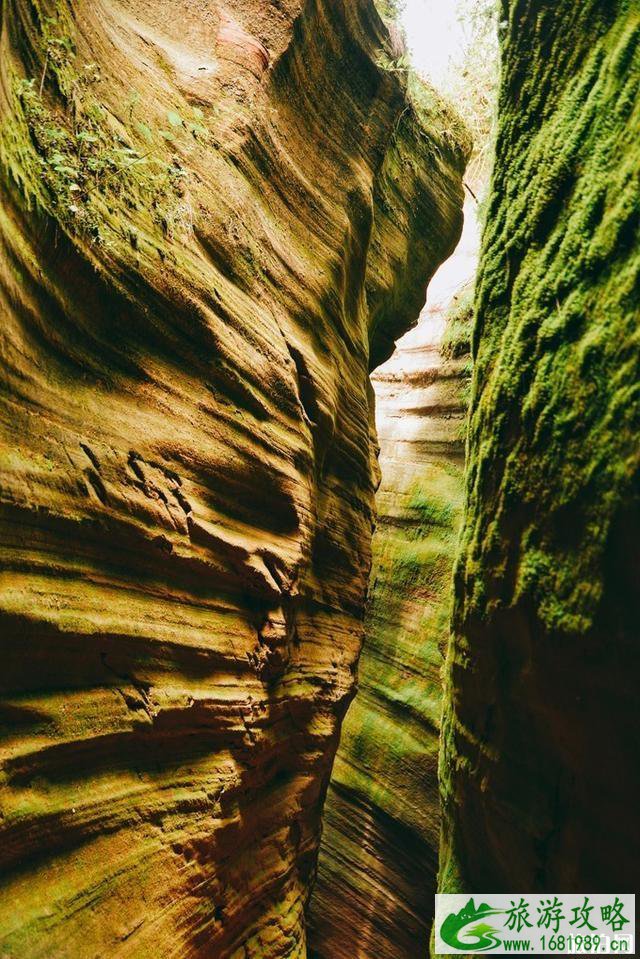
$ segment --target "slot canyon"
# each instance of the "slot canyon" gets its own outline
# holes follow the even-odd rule
[[[500,72],[491,145],[492,173],[479,203],[468,177],[478,146],[458,107],[412,69],[393,0],[3,0],[0,4],[0,300],[2,315],[0,463],[0,959],[428,959],[436,893],[631,892],[640,855],[638,658],[640,611],[640,6],[633,0],[500,0],[495,15]]]

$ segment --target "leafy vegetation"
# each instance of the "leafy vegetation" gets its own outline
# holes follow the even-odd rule
[[[499,23],[499,12],[497,0],[459,0],[459,16],[466,34],[465,52],[459,68],[451,71],[449,81],[443,92],[455,104],[471,133],[474,149],[466,178],[477,197],[482,200],[486,192],[492,164],[497,118],[497,101],[499,77],[499,52],[498,45]]]
[[[131,141],[110,130],[106,122],[107,113],[98,102],[84,102],[82,111],[76,111],[76,122],[69,126],[63,118],[47,107],[33,79],[16,81],[15,92],[25,120],[30,142],[35,150],[38,187],[61,222],[90,236],[95,242],[102,242],[100,201],[107,197],[123,199],[130,209],[144,206],[150,211],[152,219],[168,233],[172,231],[180,217],[177,207],[184,194],[184,172],[176,162],[168,163],[151,154],[133,146]]]
[[[409,102],[420,125],[428,128],[432,138],[439,137],[443,148],[457,151],[462,147],[467,156],[471,153],[472,147],[470,132],[461,116],[449,100],[440,93],[433,84],[418,73],[412,65],[409,55],[405,53],[394,59],[385,51],[381,51],[378,60],[378,65],[387,72],[399,74],[404,78]]]
[[[497,96],[499,77],[499,51],[498,47],[499,11],[497,0],[455,0],[459,20],[465,37],[463,49],[452,56],[450,67],[444,79],[438,85],[438,91],[414,69],[408,52],[394,58],[384,53],[381,62],[385,69],[406,74],[410,97],[417,110],[426,110],[430,115],[435,107],[441,114],[445,114],[459,138],[461,129],[472,138],[473,150],[466,177],[467,186],[480,202],[485,195],[491,167],[497,112]],[[379,0],[378,6],[383,15],[400,23],[405,4],[402,0]]]
[[[376,6],[383,17],[394,20],[398,20],[406,4],[406,0],[376,0]]]
[[[187,120],[176,110],[167,110],[167,128],[154,129],[151,124],[137,119],[135,111],[139,97],[134,91],[128,105],[128,126],[116,120],[94,91],[103,78],[94,63],[76,64],[77,54],[68,12],[64,3],[55,8],[55,15],[41,18],[42,74],[38,77],[13,77],[14,116],[1,129],[3,165],[30,202],[35,201],[54,215],[61,224],[99,244],[105,244],[113,218],[109,215],[115,201],[126,210],[141,210],[168,236],[191,221],[185,172],[175,155],[168,156],[166,146],[182,135],[204,140],[208,134],[201,111],[193,107]],[[123,222],[121,232],[135,248],[137,241],[137,229]]]

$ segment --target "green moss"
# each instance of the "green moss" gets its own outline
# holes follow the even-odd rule
[[[407,89],[409,99],[421,123],[428,128],[436,125],[439,132],[439,138],[443,148],[449,151],[462,150],[466,158],[470,156],[472,148],[471,134],[463,119],[453,105],[431,84],[411,68],[407,74]]]
[[[390,582],[393,587],[412,586],[430,586],[435,587],[450,565],[450,552],[442,547],[438,541],[424,540],[416,542],[410,540],[399,549],[394,557],[390,572]]]
[[[104,242],[106,225],[105,206],[120,201],[125,207],[149,212],[152,221],[169,235],[181,218],[180,206],[184,191],[185,172],[175,163],[168,163],[150,154],[141,145],[109,128],[106,109],[91,97],[76,99],[76,116],[73,124],[46,105],[33,79],[16,81],[14,85],[15,107],[11,124],[4,127],[2,133],[4,162],[15,182],[30,201],[35,200],[66,226],[99,242]]]
[[[406,0],[376,0],[376,6],[382,16],[387,19],[397,21],[406,4]]]
[[[135,111],[140,97],[134,90],[128,102],[128,126],[117,121],[95,91],[103,79],[96,63],[78,63],[72,16],[65,2],[56,2],[45,15],[38,5],[34,5],[38,28],[34,39],[43,64],[40,76],[24,77],[12,74],[12,112],[0,129],[2,164],[29,204],[35,203],[53,216],[68,230],[101,245],[122,239],[137,249],[138,231],[131,221],[134,215],[168,238],[190,220],[186,195],[186,173],[174,156],[167,156],[167,143],[181,136],[206,140],[207,134],[199,108],[189,108],[186,119],[175,110],[167,110],[168,131],[138,120]]]
[[[421,530],[433,525],[448,528],[452,528],[455,512],[455,505],[449,501],[445,501],[429,495],[422,485],[416,484],[411,492],[408,505],[409,509],[417,513],[420,519]]]
[[[615,587],[611,576],[622,528],[637,521],[640,466],[637,437],[640,426],[640,330],[640,204],[637,183],[637,137],[640,124],[640,9],[632,0],[591,0],[584,4],[508,0],[504,5],[509,28],[503,40],[503,71],[496,159],[475,298],[474,369],[468,443],[467,506],[459,559],[441,768],[446,824],[443,852],[443,886],[479,889],[477,876],[491,876],[496,887],[503,879],[485,836],[474,845],[465,829],[465,804],[482,804],[489,834],[499,817],[498,806],[513,801],[501,780],[494,798],[479,791],[485,770],[478,759],[472,771],[464,762],[473,752],[470,729],[486,727],[485,709],[517,709],[507,690],[506,664],[527,656],[527,676],[536,676],[537,658],[546,648],[558,651],[557,669],[569,671],[569,659],[561,659],[572,644],[587,645],[597,634],[604,647],[612,638],[599,632],[607,621]],[[476,659],[480,648],[487,663],[481,695],[464,696],[469,684],[480,689]],[[520,750],[535,756],[534,734],[516,741],[500,769]],[[515,823],[532,819],[524,798],[508,814]],[[566,704],[554,701],[547,714],[563,717]],[[617,603],[614,618],[624,617],[624,604]]]
[[[528,110],[508,111],[503,103],[492,213],[485,234],[483,259],[477,287],[478,343],[471,429],[469,481],[470,513],[465,536],[465,553],[489,574],[485,544],[495,542],[504,551],[506,523],[516,501],[522,508],[521,549],[514,559],[522,572],[513,579],[519,596],[525,576],[528,592],[538,597],[538,612],[550,630],[582,631],[597,615],[599,591],[590,587],[603,576],[603,553],[613,518],[633,471],[618,468],[635,444],[637,389],[628,379],[639,342],[636,315],[640,261],[630,253],[637,245],[640,214],[634,154],[635,133],[639,123],[638,15],[621,2],[616,26],[607,29],[607,16],[595,21],[601,36],[576,67],[569,82],[542,103],[537,92]],[[537,510],[552,518],[559,507],[581,513],[580,524],[592,533],[578,552],[575,542],[567,545],[552,523],[538,524]],[[488,475],[495,475],[499,493],[489,513],[482,511]],[[563,593],[563,609],[543,598]],[[538,558],[534,564],[526,556],[530,548]],[[621,77],[617,64],[625,62],[627,71]],[[524,79],[531,92],[538,80]],[[544,122],[538,123],[535,111],[540,109]]]
[[[473,285],[469,285],[457,295],[447,313],[445,332],[442,340],[441,351],[446,358],[456,359],[470,353],[474,318],[474,292]]]

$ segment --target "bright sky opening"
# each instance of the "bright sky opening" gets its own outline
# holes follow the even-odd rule
[[[402,15],[402,19],[413,64],[419,72],[430,79],[437,86],[443,83],[448,73],[459,63],[468,41],[466,32],[459,18],[459,0],[406,0],[406,4]]]

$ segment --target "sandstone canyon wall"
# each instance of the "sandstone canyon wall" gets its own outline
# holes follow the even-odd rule
[[[450,891],[632,891],[637,883],[640,842],[638,832],[638,701],[640,594],[638,547],[640,536],[639,434],[640,426],[640,206],[638,200],[638,134],[640,130],[640,7],[631,0],[503,0],[502,80],[496,162],[479,275],[466,511],[461,558],[457,567],[453,641],[449,657],[441,771],[445,825],[441,869],[441,888]]]
[[[389,355],[394,338],[416,321],[430,274],[452,248],[460,228],[463,149],[438,105],[412,107],[401,75],[380,66],[391,36],[371,0],[239,0],[204,4],[175,0],[3,0],[1,10],[0,176],[0,291],[2,315],[0,729],[0,953],[19,959],[186,957],[292,959],[306,955],[303,913],[316,858],[322,802],[344,711],[352,695],[369,565],[375,481],[368,369]]]
[[[326,801],[318,873],[310,908],[310,954],[318,959],[411,959],[427,955],[436,886],[440,822],[437,770],[442,690],[441,672],[448,641],[452,577],[463,497],[464,425],[470,368],[468,338],[453,340],[451,327],[461,287],[473,273],[477,261],[475,216],[469,207],[462,243],[430,285],[429,301],[417,328],[402,338],[394,355],[372,376],[376,397],[376,420],[380,449],[381,484],[376,496],[378,524],[373,541],[373,566],[365,622],[365,639],[358,670],[358,692],[346,715]]]

